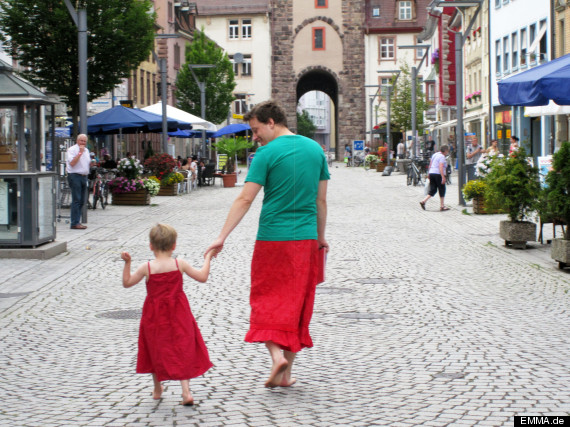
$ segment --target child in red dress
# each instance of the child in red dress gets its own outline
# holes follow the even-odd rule
[[[152,373],[154,385],[153,397],[156,401],[161,398],[163,387],[160,381],[171,380],[180,380],[182,388],[182,405],[192,405],[194,401],[190,391],[189,380],[203,374],[212,367],[206,347],[196,322],[191,312],[188,300],[183,290],[183,273],[200,282],[205,282],[209,274],[211,258],[217,254],[216,250],[209,251],[206,255],[203,267],[197,270],[184,261],[171,258],[176,246],[177,233],[171,226],[157,223],[150,231],[150,248],[155,255],[155,259],[138,267],[131,276],[131,255],[127,252],[122,252],[121,257],[125,262],[123,273],[123,287],[128,288],[146,278],[147,296],[144,303],[139,335],[137,364],[136,373]]]

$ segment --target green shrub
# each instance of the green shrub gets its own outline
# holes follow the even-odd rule
[[[487,190],[488,186],[484,180],[479,179],[477,180],[472,180],[468,182],[464,185],[462,190],[463,194],[465,200],[469,201],[477,197],[484,196]]]
[[[501,206],[504,211],[508,214],[509,218],[512,222],[518,222],[525,221],[539,207],[539,197],[541,192],[538,168],[534,166],[530,163],[525,150],[522,148],[512,153],[512,156],[492,159],[490,171],[485,178],[488,188],[486,194],[486,199],[494,206]]]
[[[566,224],[570,224],[570,142],[564,142],[559,150],[553,154],[552,170],[547,175],[545,181],[546,185],[543,191],[544,206],[548,215],[557,218],[561,218],[565,220]],[[566,225],[564,236],[564,240],[570,240],[570,229]]]

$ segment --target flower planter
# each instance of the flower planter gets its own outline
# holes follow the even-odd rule
[[[171,184],[167,185],[164,186],[162,184],[159,191],[160,192],[156,195],[161,196],[176,196],[178,193],[178,184]]]
[[[504,212],[500,209],[492,209],[486,206],[484,196],[477,196],[472,199],[473,207],[473,212],[476,214],[499,214]]]
[[[383,172],[387,164],[382,162],[378,162],[376,165],[376,171],[379,172]]]
[[[552,239],[551,258],[558,262],[560,269],[570,266],[570,240],[558,239]]]
[[[224,188],[225,187],[235,187],[237,181],[237,177],[236,173],[231,173],[233,174],[222,174],[222,179]]]
[[[518,249],[525,249],[527,241],[536,241],[536,224],[532,222],[514,222],[504,220],[506,221],[500,221],[500,237],[505,241],[505,245]]]
[[[150,194],[147,189],[142,189],[131,192],[123,193],[112,193],[112,205],[150,205]]]

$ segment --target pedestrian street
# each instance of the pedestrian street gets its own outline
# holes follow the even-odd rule
[[[218,235],[229,209],[240,188],[205,187],[186,195],[153,198],[150,206],[108,206],[106,210],[89,211],[87,230],[69,230],[69,224],[58,223],[57,240],[67,240],[68,252],[47,260],[0,259],[0,426],[369,426],[456,425],[513,426],[513,415],[570,415],[570,341],[570,271],[561,271],[549,255],[549,245],[530,241],[526,250],[507,249],[499,237],[499,221],[506,215],[473,215],[471,207],[458,206],[457,179],[447,189],[446,205],[453,209],[440,213],[438,195],[422,210],[423,187],[406,186],[406,177],[398,172],[388,176],[334,162],[328,194],[327,239],[331,248],[327,258],[326,281],[318,286],[311,332],[315,347],[299,352],[293,369],[298,382],[290,388],[265,389],[263,384],[270,371],[270,358],[264,345],[244,343],[249,317],[249,271],[262,193],[212,264],[210,279],[202,285],[185,277],[185,290],[215,367],[190,383],[196,404],[190,408],[179,405],[181,389],[178,381],[168,381],[161,401],[152,400],[152,376],[135,374],[139,317],[146,292],[142,282],[130,289],[122,288],[120,251],[130,251],[134,268],[152,257],[148,244],[148,229],[159,220],[178,230],[177,256],[200,268],[204,249]],[[545,238],[552,239],[552,226],[544,226]]]

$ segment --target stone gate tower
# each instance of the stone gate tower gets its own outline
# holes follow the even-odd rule
[[[272,38],[272,98],[280,102],[287,111],[290,129],[296,129],[296,108],[299,97],[312,90],[319,90],[330,96],[334,105],[333,112],[336,140],[336,149],[337,155],[341,154],[345,144],[355,139],[365,139],[365,129],[366,107],[364,82],[365,56],[364,35],[363,31],[365,0],[271,0]]]

